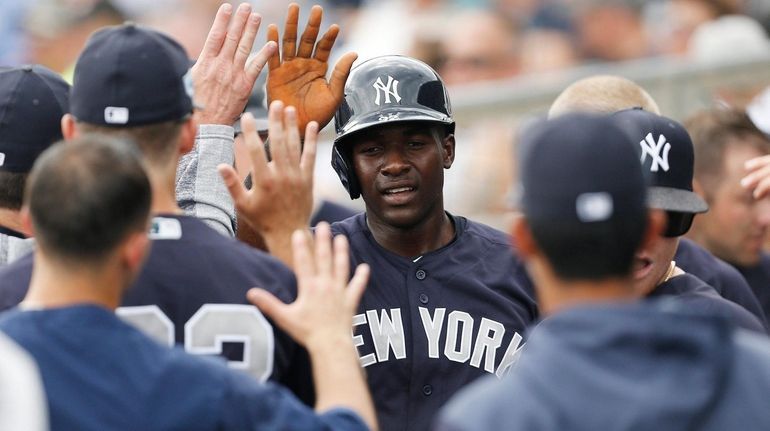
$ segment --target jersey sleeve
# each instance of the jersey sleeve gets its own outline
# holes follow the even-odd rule
[[[330,430],[349,431],[368,430],[367,426],[357,414],[350,410],[342,408],[332,409],[319,415],[309,407],[303,404],[284,388],[270,383],[260,385],[251,379],[240,377],[235,373],[231,373],[228,379],[228,387],[223,402],[223,430]]]
[[[218,164],[225,164],[234,165],[234,136],[232,127],[223,125],[201,125],[192,151],[181,158],[177,167],[176,194],[178,205],[188,214],[202,220],[218,232],[228,236],[234,236],[236,228],[236,216],[233,202],[226,187],[217,169]]]

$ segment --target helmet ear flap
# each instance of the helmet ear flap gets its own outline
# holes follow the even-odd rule
[[[355,173],[352,167],[352,162],[345,152],[340,150],[340,146],[335,144],[333,147],[331,164],[341,181],[343,185],[350,195],[351,199],[357,199],[360,195],[360,187]]]

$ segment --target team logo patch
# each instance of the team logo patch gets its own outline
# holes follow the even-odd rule
[[[125,107],[115,107],[109,106],[105,108],[104,113],[105,122],[108,124],[127,124],[129,119],[129,109]]]
[[[656,142],[653,137],[652,133],[648,133],[644,140],[640,141],[641,148],[642,150],[641,161],[644,165],[647,156],[649,155],[651,159],[650,172],[657,172],[661,167],[666,173],[669,169],[669,165],[668,156],[671,146],[667,141],[664,135],[661,134]]]
[[[399,81],[388,75],[387,79],[387,83],[383,83],[382,77],[378,77],[373,86],[376,90],[375,105],[380,106],[384,94],[384,103],[387,104],[394,103],[390,101],[392,96],[396,103],[400,103],[401,98],[398,92],[398,87]]]
[[[594,193],[584,193],[578,196],[576,200],[576,210],[578,218],[581,222],[597,222],[607,220],[612,216],[614,207],[612,196],[605,192],[596,192]]]
[[[172,218],[154,217],[151,224],[150,230],[148,235],[151,240],[179,240],[182,236],[182,230],[180,221]]]

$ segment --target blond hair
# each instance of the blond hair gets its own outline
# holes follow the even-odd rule
[[[548,118],[553,118],[569,112],[587,112],[601,114],[607,114],[634,107],[640,107],[647,111],[660,115],[660,111],[654,99],[639,85],[628,79],[610,75],[596,75],[576,81],[565,89],[556,99],[551,106],[548,113]]]

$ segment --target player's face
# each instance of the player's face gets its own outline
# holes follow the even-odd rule
[[[444,170],[450,167],[454,158],[454,139],[452,135],[445,136],[439,128],[428,123],[411,122],[371,127],[355,138],[352,149],[353,166],[361,187],[361,193],[366,205],[369,222],[404,229],[413,228],[434,216],[443,216],[443,194]]]
[[[670,269],[670,265],[675,254],[679,241],[678,237],[671,238],[660,236],[657,241],[642,249],[637,252],[634,259],[633,270],[633,278],[636,290],[645,294],[651,292],[662,280]]]
[[[757,201],[752,197],[751,192],[740,185],[740,180],[746,173],[743,163],[752,158],[763,155],[756,149],[746,145],[733,145],[727,147],[723,159],[723,176],[714,189],[704,191],[710,207],[709,211],[696,217],[693,227],[693,237],[710,251],[718,257],[729,262],[744,266],[755,265],[759,260],[760,254],[770,220],[770,202],[766,199]]]

